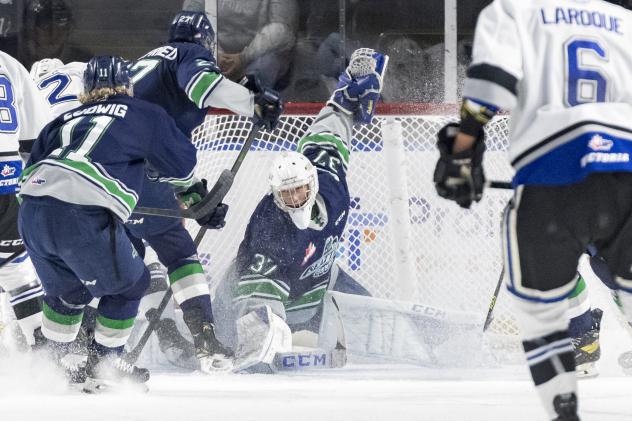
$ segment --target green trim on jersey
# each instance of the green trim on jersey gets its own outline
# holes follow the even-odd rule
[[[569,298],[574,298],[581,294],[586,288],[586,284],[585,281],[581,275],[579,277],[575,288],[570,295]]]
[[[333,146],[337,150],[339,155],[342,160],[345,167],[348,165],[350,153],[346,144],[338,137],[331,134],[319,134],[315,134],[309,135],[301,139],[298,144],[297,151],[302,154],[308,145],[324,146],[329,145]]]
[[[191,86],[187,92],[188,97],[200,108],[204,108],[204,101],[208,95],[223,77],[222,74],[205,71],[194,77],[197,79]]]
[[[110,195],[116,198],[126,209],[130,214],[137,203],[138,197],[134,194],[129,192],[120,181],[104,175],[99,171],[97,167],[87,161],[83,162],[66,159],[58,159],[50,158],[39,162],[25,169],[20,180],[21,185],[38,167],[48,164],[54,166],[58,166],[76,172],[89,179],[99,186]]]
[[[327,284],[317,287],[317,288],[302,295],[298,298],[290,303],[286,307],[286,311],[294,311],[319,305],[322,301],[327,290]]]
[[[263,279],[259,280],[252,280],[240,281],[238,284],[235,299],[235,301],[253,297],[259,297],[272,300],[280,301],[285,303],[289,297],[289,293],[270,279]]]

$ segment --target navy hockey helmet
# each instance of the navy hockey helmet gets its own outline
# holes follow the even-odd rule
[[[190,42],[199,44],[210,50],[214,40],[215,34],[211,24],[205,13],[201,12],[184,11],[177,14],[174,18],[169,29],[169,37],[168,42]]]
[[[131,83],[128,71],[127,62],[122,58],[118,56],[94,56],[88,63],[83,77],[84,91],[86,94],[95,89],[104,88],[115,88],[119,87],[130,88]]]

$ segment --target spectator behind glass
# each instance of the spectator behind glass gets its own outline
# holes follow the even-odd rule
[[[45,58],[53,57],[58,58],[62,56],[62,52],[72,28],[72,12],[64,0],[26,0],[25,5],[22,29],[22,40],[25,48],[21,48],[20,60],[28,69],[33,62]]]
[[[225,76],[238,81],[244,74],[253,73],[258,75],[262,83],[266,86],[279,88],[278,84],[288,73],[291,63],[291,56],[295,41],[298,22],[298,6],[296,0],[217,0],[218,14],[218,37],[219,52],[218,63]],[[204,7],[204,0],[184,0],[183,10],[203,11]]]

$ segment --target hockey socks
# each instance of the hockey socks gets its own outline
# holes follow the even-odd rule
[[[577,380],[575,373],[575,364],[572,343],[567,331],[558,331],[542,337],[523,341],[523,346],[529,367],[534,383],[542,401],[551,419],[572,420],[576,418],[568,418],[576,409]]]
[[[11,291],[9,301],[15,314],[17,322],[20,327],[28,345],[33,346],[35,343],[34,331],[42,326],[42,297],[44,293],[42,287],[39,283],[34,283],[17,290]]]

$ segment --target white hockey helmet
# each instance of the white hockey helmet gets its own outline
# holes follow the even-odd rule
[[[46,74],[50,73],[58,68],[63,66],[64,64],[62,61],[56,58],[45,58],[35,62],[32,66],[30,72],[30,76],[32,80],[36,81]]]
[[[274,161],[269,176],[269,180],[275,203],[279,208],[288,213],[295,225],[300,229],[306,229],[310,224],[312,210],[318,191],[318,180],[316,168],[304,155],[297,152],[290,151],[281,153]]]

